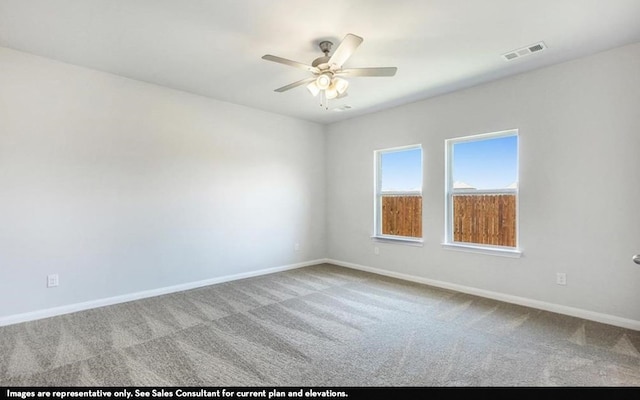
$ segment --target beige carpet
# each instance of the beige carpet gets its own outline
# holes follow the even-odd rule
[[[633,386],[640,386],[640,333],[602,324],[324,264],[248,279],[0,328],[0,386],[34,385],[93,386]]]

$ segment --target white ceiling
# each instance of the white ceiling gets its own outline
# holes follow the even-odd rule
[[[6,47],[226,101],[321,123],[329,123],[439,94],[623,45],[640,41],[640,0],[331,0],[317,1],[295,0],[0,0],[0,46]],[[364,41],[344,67],[396,66],[398,71],[395,77],[350,77],[349,97],[329,102],[332,107],[351,105],[350,111],[323,110],[303,85],[281,94],[272,90],[308,76],[309,72],[260,59],[266,53],[306,63],[322,55],[317,45],[328,38],[337,45],[348,32],[364,37]],[[507,62],[500,55],[543,40],[548,50]]]

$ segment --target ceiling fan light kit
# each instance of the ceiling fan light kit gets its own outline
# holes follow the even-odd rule
[[[324,90],[328,89],[331,83],[331,78],[328,73],[323,73],[317,78],[315,82],[317,86],[320,90]]]
[[[328,74],[324,74],[319,76],[316,80],[307,85],[307,88],[315,98],[319,93],[323,91],[327,99],[332,99],[346,95],[346,90],[349,84],[347,80],[337,77],[332,78],[327,75]]]
[[[332,56],[328,56],[333,43],[329,41],[320,41],[319,46],[324,55],[315,59],[310,65],[271,55],[263,55],[263,59],[291,66],[311,72],[313,76],[290,84],[274,90],[278,92],[283,92],[305,84],[307,88],[314,97],[320,96],[320,105],[328,111],[328,100],[345,97],[349,82],[340,76],[356,77],[361,76],[373,77],[378,76],[394,76],[397,71],[396,67],[355,68],[343,69],[342,66],[362,42],[362,38],[353,34],[347,34]]]

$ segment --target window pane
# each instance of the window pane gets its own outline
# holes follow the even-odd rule
[[[464,194],[462,195],[453,195],[453,241],[458,242],[514,247],[516,246],[516,194],[492,194],[486,195]]]
[[[382,234],[389,235],[412,237],[418,238],[422,237],[422,217],[421,213],[422,207],[422,196],[382,196]]]
[[[421,149],[417,148],[413,149],[388,152],[381,154],[381,191],[421,191],[422,185],[422,174]]]
[[[376,152],[376,173],[378,177],[376,191],[376,234],[380,235],[410,238],[422,238],[422,149],[418,146],[414,147],[382,150]]]
[[[517,248],[517,200],[518,178],[518,135],[510,134],[503,136],[492,135],[452,140],[449,148],[452,159],[452,168],[448,177],[449,183],[453,189],[446,207],[450,210],[448,223],[450,228],[447,241]]]
[[[495,189],[516,188],[517,182],[517,136],[507,136],[503,137],[457,143],[453,144],[453,188]]]

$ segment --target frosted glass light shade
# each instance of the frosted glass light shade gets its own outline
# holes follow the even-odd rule
[[[331,85],[338,93],[339,94],[343,94],[347,89],[350,83],[346,80],[341,78],[334,78]]]
[[[324,90],[328,88],[331,84],[331,80],[330,76],[324,74],[319,76],[318,77],[315,82],[317,86],[320,90]]]
[[[319,94],[320,90],[317,85],[315,81],[314,81],[307,85],[307,88],[314,97],[315,97]]]

